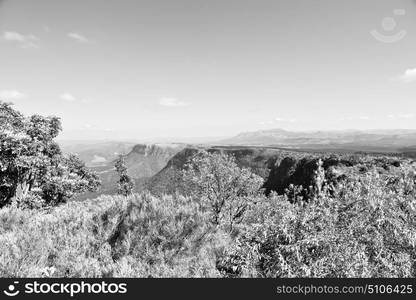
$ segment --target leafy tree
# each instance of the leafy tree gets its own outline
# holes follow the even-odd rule
[[[49,168],[40,181],[42,185],[42,193],[43,197],[47,202],[54,203],[59,203],[76,195],[77,194],[89,191],[96,191],[100,184],[98,176],[85,167],[85,164],[76,156],[72,154],[66,157],[62,157],[57,161],[52,161],[53,163],[52,168]]]
[[[52,205],[64,202],[76,194],[88,191],[95,191],[99,185],[98,176],[86,168],[84,164],[76,157],[72,155],[67,156],[63,154],[59,146],[54,140],[61,130],[61,123],[58,117],[45,117],[38,115],[27,117],[14,109],[10,103],[0,102],[0,207],[8,204],[14,199],[18,200],[26,197],[31,193],[41,196],[47,205]]]
[[[123,155],[119,155],[119,156],[115,164],[115,168],[118,174],[119,174],[118,187],[118,194],[126,196],[131,195],[134,188],[134,183],[131,178],[127,173],[127,169]]]
[[[228,225],[232,231],[234,223],[240,223],[246,210],[255,200],[258,195],[263,184],[263,179],[246,168],[240,168],[237,164],[234,157],[218,153],[209,153],[205,151],[201,151],[192,157],[187,164],[183,173],[183,179],[196,195],[201,198],[203,205],[207,207],[211,212],[212,216],[212,222],[217,225],[222,224]]]

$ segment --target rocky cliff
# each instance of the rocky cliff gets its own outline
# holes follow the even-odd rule
[[[135,144],[129,153],[125,155],[125,161],[128,169],[128,173],[135,182],[135,191],[139,191],[143,189],[148,179],[164,168],[173,156],[184,148],[184,146],[179,144]],[[102,183],[101,187],[97,194],[111,194],[116,193],[118,176],[114,168],[115,161],[111,161],[104,166],[93,168],[98,173]],[[82,195],[85,199],[94,195]]]
[[[266,195],[273,191],[283,195],[290,185],[301,186],[305,189],[301,194],[305,198],[311,196],[309,187],[321,189],[326,185],[335,185],[351,176],[365,171],[372,166],[382,171],[388,171],[392,168],[399,168],[401,164],[401,159],[382,155],[346,154],[317,153],[297,151],[289,151],[275,148],[253,147],[212,147],[204,150],[211,152],[224,153],[235,157],[237,162],[240,166],[249,168],[265,180],[264,187]],[[185,148],[172,157],[164,168],[149,180],[147,187],[151,192],[157,194],[181,192],[181,184],[180,172],[191,157],[201,149],[198,148]],[[319,175],[321,178],[317,181]]]

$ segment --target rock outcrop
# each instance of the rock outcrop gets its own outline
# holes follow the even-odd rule
[[[279,194],[284,194],[290,185],[301,186],[305,189],[301,194],[305,199],[309,198],[314,192],[321,191],[325,185],[331,184],[335,184],[345,178],[342,169],[346,167],[351,167],[355,164],[354,161],[338,159],[334,157],[325,158],[315,157],[310,157],[299,159],[291,157],[286,157],[280,162],[271,167],[270,173],[264,185],[266,195],[273,191]]]
[[[144,188],[147,181],[165,167],[173,156],[177,153],[182,150],[184,146],[173,144],[166,145],[150,144],[137,144],[132,149],[125,157],[126,165],[128,169],[128,175],[135,181],[135,191],[140,191]],[[111,194],[116,193],[118,176],[114,168],[114,161],[110,161],[105,167],[95,168],[100,177],[102,184],[99,194]],[[85,197],[91,197],[91,195],[85,195]]]

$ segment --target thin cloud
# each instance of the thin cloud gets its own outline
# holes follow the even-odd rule
[[[340,118],[341,121],[349,121],[358,120],[367,121],[372,119],[372,117],[366,115],[363,115],[359,116],[345,116]],[[391,118],[394,118],[394,115],[390,115],[387,117]]]
[[[404,82],[408,83],[416,81],[416,68],[412,68],[414,69],[407,69],[404,74],[399,77],[400,80]]]
[[[60,98],[65,101],[69,102],[73,102],[77,100],[76,97],[75,98],[72,94],[68,93],[64,93],[60,95]]]
[[[39,43],[40,39],[34,35],[30,34],[31,35],[24,35],[20,33],[12,31],[7,31],[3,33],[2,38],[4,41],[17,44],[22,48],[39,48],[38,41]]]
[[[69,33],[68,32],[67,36],[72,39],[80,43],[90,43],[91,41],[85,36],[81,34],[73,32]]]
[[[285,119],[286,118],[276,117],[274,120],[274,121],[279,122],[286,122],[293,123],[297,122],[297,119],[293,118]]]
[[[26,97],[26,95],[22,93],[17,90],[4,90],[0,91],[0,99],[3,100],[13,100],[20,99]]]
[[[77,97],[70,93],[64,93],[60,95],[60,98],[65,101],[70,102],[76,102],[86,104],[92,103],[93,101],[92,99],[88,98],[81,98]]]
[[[274,124],[274,122],[270,120],[268,121],[263,121],[258,124],[265,125],[270,125]]]
[[[259,122],[260,125],[274,125],[278,124],[283,125],[280,123],[286,123],[287,126],[287,123],[296,123],[298,120],[295,118],[287,118],[277,117],[272,120],[267,120]]]
[[[186,102],[181,101],[175,98],[165,97],[160,99],[159,103],[161,106],[170,107],[182,107],[189,106],[190,104]]]
[[[89,104],[87,103],[91,103],[94,101],[92,99],[88,98],[84,98],[80,99],[80,102],[82,103]]]
[[[387,115],[387,118],[392,120],[403,119],[412,119],[416,117],[416,115],[413,113],[409,113],[405,114],[398,114],[400,115],[391,114]]]

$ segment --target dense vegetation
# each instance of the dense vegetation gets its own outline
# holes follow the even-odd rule
[[[178,190],[170,194],[154,196],[148,192],[132,194],[122,158],[118,161],[120,196],[108,196],[82,201],[54,201],[41,205],[21,205],[21,201],[32,204],[33,198],[30,194],[20,195],[20,201],[8,201],[0,211],[0,277],[7,277],[187,277],[416,277],[416,170],[414,161],[391,157],[315,155],[311,158],[299,158],[297,154],[280,159],[272,169],[274,181],[283,174],[289,174],[284,190],[272,188],[248,166],[241,165],[238,159],[225,153],[200,151],[194,153],[174,180]],[[8,166],[15,166],[17,159],[2,149],[1,160],[8,158]],[[45,197],[46,186],[36,177],[36,186],[40,188],[39,197]],[[8,178],[4,166],[1,177]],[[4,136],[9,133],[2,130],[2,145]],[[42,154],[49,160],[55,157]],[[35,170],[31,164],[26,170]],[[302,181],[308,186],[298,186]],[[13,113],[9,106],[2,106]]]
[[[88,191],[93,191],[98,187],[99,183],[97,175],[88,170],[80,159],[73,155],[64,155],[59,146],[54,140],[61,130],[61,121],[55,117],[45,117],[38,115],[33,115],[27,118],[17,111],[13,109],[12,105],[0,101],[0,207],[9,204],[13,201],[32,206],[53,205],[66,201],[76,194]]]
[[[232,193],[230,197],[238,199],[227,204],[243,202],[246,206],[240,220],[231,227],[226,218],[218,218],[224,222],[214,222],[216,214],[223,216],[209,200],[211,195],[199,191],[187,197],[179,195],[156,197],[146,193],[127,196],[103,196],[97,199],[80,202],[72,202],[45,210],[34,210],[24,209],[11,205],[0,210],[0,276],[121,276],[188,277],[192,276],[265,277],[412,277],[416,276],[416,216],[415,171],[404,167],[400,174],[382,175],[376,170],[370,170],[364,175],[352,178],[338,187],[335,193],[323,190],[306,203],[301,197],[289,202],[289,195],[280,196],[272,192],[268,197],[260,193],[253,195]]]

